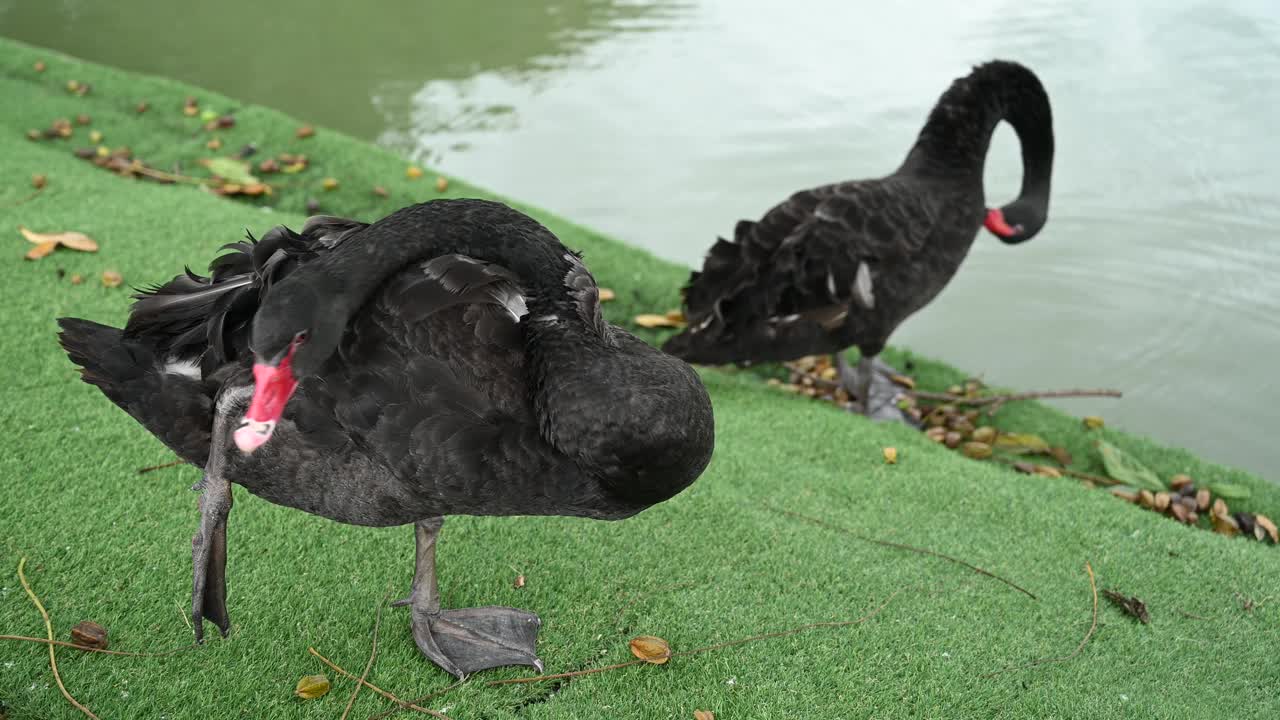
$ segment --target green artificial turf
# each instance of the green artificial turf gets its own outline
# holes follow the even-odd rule
[[[879,425],[768,387],[756,373],[705,370],[717,413],[717,451],[707,474],[674,500],[618,524],[559,518],[452,518],[439,547],[443,593],[450,607],[506,603],[538,612],[544,621],[539,650],[549,673],[578,670],[631,660],[626,641],[637,634],[661,635],[680,651],[812,623],[858,618],[897,593],[879,615],[858,626],[822,629],[557,683],[486,687],[486,681],[532,675],[525,667],[489,671],[427,705],[457,718],[690,718],[701,708],[721,718],[1240,718],[1274,716],[1280,684],[1280,548],[1188,528],[1070,480],[1028,476],[952,453],[902,426]],[[43,635],[44,627],[14,574],[20,556],[62,639],[74,623],[89,618],[107,627],[117,650],[160,650],[189,643],[190,539],[196,525],[195,469],[173,468],[138,476],[137,468],[169,461],[171,454],[93,388],[83,384],[56,344],[54,319],[65,314],[118,324],[125,316],[129,291],[100,285],[101,270],[116,269],[135,287],[163,281],[187,264],[202,270],[218,246],[283,222],[298,228],[308,196],[328,211],[371,220],[411,202],[437,197],[433,173],[411,181],[400,158],[321,128],[313,139],[297,140],[294,119],[174,83],[100,67],[0,40],[0,297],[4,321],[0,353],[0,634]],[[231,636],[169,658],[130,658],[59,651],[61,672],[73,694],[103,718],[336,718],[353,688],[307,654],[310,645],[357,674],[368,658],[375,606],[388,591],[405,592],[412,576],[411,530],[353,528],[266,503],[238,489],[229,527]],[[24,131],[87,112],[109,146],[128,145],[157,168],[210,155],[200,121],[180,113],[187,94],[220,113],[235,112],[236,128],[217,132],[229,152],[252,140],[265,152],[307,152],[313,165],[270,198],[272,212],[195,189],[122,179],[73,156],[91,128],[78,126],[71,140],[28,141]],[[1000,412],[1000,424],[1065,442],[1082,470],[1100,471],[1089,442],[1099,435],[1132,452],[1165,477],[1176,472],[1249,486],[1254,496],[1237,507],[1280,515],[1280,486],[1108,428],[1090,435],[1076,420],[1037,404],[1022,402]],[[606,311],[613,322],[672,307],[685,270],[526,206],[585,257],[600,283],[619,293]],[[5,641],[0,644],[0,702],[8,718],[79,718],[56,689],[41,645]],[[389,610],[383,619],[373,683],[409,697],[445,688],[451,679],[417,655],[404,610]],[[1101,586],[1139,595],[1149,606],[1153,622],[1141,626],[1103,600],[1089,644],[1070,660],[984,677],[1002,667],[1073,652],[1092,623],[1087,561]],[[985,568],[1032,591],[1037,600],[955,564],[880,546],[778,512],[785,508],[873,537],[930,548]],[[102,243],[97,255],[65,251],[28,263],[18,224],[40,231],[82,230]],[[895,352],[928,388],[942,388],[964,375],[943,365]],[[319,671],[335,681],[328,696],[304,703],[291,695],[298,677]],[[351,716],[365,719],[389,704],[365,690]],[[26,203],[32,173],[47,174],[49,187]],[[491,196],[454,179],[449,196]],[[65,91],[69,78],[93,84],[85,98]],[[884,446],[899,448],[897,465],[884,464]],[[337,191],[319,189],[325,175],[341,181]],[[582,192],[609,192],[584,178]]]

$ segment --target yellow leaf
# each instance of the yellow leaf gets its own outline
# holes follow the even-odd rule
[[[680,323],[681,325],[685,324],[685,316],[681,310],[672,310],[665,313],[667,319],[673,322]]]
[[[916,385],[914,379],[910,377],[898,374],[891,374],[889,377],[892,382],[908,389],[915,389]]]
[[[1270,537],[1273,544],[1280,544],[1280,533],[1277,528],[1276,524],[1264,515],[1259,514],[1254,517],[1255,525],[1255,529],[1260,528],[1264,530],[1266,534]]]
[[[666,663],[670,659],[671,651],[667,641],[654,636],[639,636],[630,640],[630,650],[634,656],[649,663],[658,665]]]
[[[410,179],[417,179],[423,176],[423,171],[419,168],[415,166],[410,166],[406,168],[406,177]]]
[[[1034,474],[1052,478],[1058,478],[1062,477],[1062,473],[1057,469],[1050,466],[1042,465],[1037,465],[1034,470]]]
[[[313,126],[305,125],[298,128],[295,133],[296,137],[300,139],[304,139],[312,137],[315,133]]]
[[[101,280],[103,285],[108,288],[113,288],[118,287],[123,283],[123,279],[120,273],[113,270],[105,270],[102,274]]]
[[[287,174],[295,174],[304,170],[308,167],[306,162],[295,162],[286,165],[279,170]]]
[[[322,188],[327,191],[333,190],[339,188],[339,183],[337,179],[331,177],[327,177],[322,180]]]
[[[42,242],[31,248],[25,255],[26,260],[38,260],[50,254],[57,246],[59,242],[50,240]]]
[[[1088,416],[1083,418],[1083,424],[1088,429],[1096,429],[1104,427],[1104,422],[1102,418],[1097,416]]]
[[[441,193],[445,192],[448,188],[449,183],[447,179],[443,176],[439,176],[436,180],[436,190]]]
[[[330,689],[330,682],[325,675],[310,675],[308,676],[303,676],[298,682],[295,689],[295,695],[306,700],[319,698],[328,693]]]
[[[715,720],[715,716],[712,711],[704,710],[695,710],[693,716],[694,720]]]
[[[38,245],[51,241],[56,244],[64,246],[70,249],[86,252],[96,252],[99,248],[98,244],[92,239],[83,233],[77,232],[47,233],[37,233],[19,225],[19,230],[27,240]]]
[[[684,323],[675,321],[667,315],[649,314],[641,314],[634,318],[635,323],[641,327],[648,328],[677,328],[684,327]]]
[[[882,451],[885,460],[887,464],[896,464],[898,456],[898,450],[894,447],[885,447]]]
[[[1049,452],[1050,448],[1047,442],[1037,435],[1022,433],[1003,433],[996,436],[995,447],[1016,452],[1045,453]]]
[[[616,295],[614,290],[607,288],[599,288],[599,300],[602,302],[607,302],[615,299]]]

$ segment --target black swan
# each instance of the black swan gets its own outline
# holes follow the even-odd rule
[[[440,199],[402,209],[373,224],[328,217],[311,217],[300,234],[278,226],[258,241],[237,242],[211,264],[208,278],[188,272],[138,295],[123,331],[72,317],[59,319],[61,344],[88,381],[187,461],[203,468],[200,527],[193,541],[194,579],[192,613],[197,639],[202,639],[202,617],[229,631],[225,598],[226,525],[233,481],[269,501],[348,524],[382,526],[416,523],[416,568],[410,597],[414,641],[425,656],[455,676],[504,665],[542,666],[535,652],[540,620],[532,613],[504,607],[441,610],[435,570],[435,543],[445,515],[562,515],[604,519],[623,519],[679,493],[704,471],[713,452],[714,422],[709,397],[692,367],[602,320],[597,284],[580,259],[537,221],[498,202]]]
[[[969,76],[956,80],[940,98],[900,168],[886,177],[827,185],[795,193],[755,222],[739,221],[732,242],[720,238],[709,250],[700,272],[694,271],[683,291],[687,328],[664,343],[663,350],[692,363],[709,364],[777,362],[814,354],[834,353],[842,385],[859,400],[864,414],[903,419],[892,402],[873,408],[869,398],[895,394],[885,377],[891,370],[876,358],[897,326],[932,300],[955,274],[982,225],[1006,243],[1017,244],[1034,237],[1047,221],[1054,142],[1049,98],[1036,74],[1018,63],[996,60],[975,67]],[[985,209],[983,171],[992,133],[1001,120],[1009,121],[1020,139],[1024,173],[1019,197],[999,209]],[[855,371],[844,358],[844,350],[856,344],[862,357]],[[889,389],[872,387],[873,377]]]

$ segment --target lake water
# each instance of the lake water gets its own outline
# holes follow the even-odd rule
[[[899,163],[939,93],[977,62],[996,57],[1021,60],[1040,74],[1053,101],[1058,152],[1049,225],[1024,246],[1006,247],[984,232],[950,288],[900,329],[892,340],[1021,390],[1105,386],[1125,390],[1123,400],[1064,400],[1057,403],[1074,414],[1101,413],[1112,423],[1279,480],[1280,242],[1280,3],[1272,1],[1054,0],[888,3],[865,0],[701,0],[647,2],[611,0],[387,0],[367,8],[332,0],[196,3],[162,1],[0,0],[0,33],[120,67],[177,77],[363,137],[691,266],[738,218],[754,218],[797,188],[888,173]],[[989,204],[1002,204],[1017,191],[1020,174],[1016,137],[1002,125],[986,169]]]

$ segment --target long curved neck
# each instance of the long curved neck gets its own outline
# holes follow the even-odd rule
[[[1012,125],[1020,140],[1023,165],[1022,200],[1047,200],[1054,153],[1054,142],[1051,110],[1047,94],[1037,76],[1021,64],[1004,61],[993,61],[976,67],[970,75],[956,80],[940,98],[899,171],[932,177],[976,179],[980,186],[991,138],[996,127],[1003,119]]]
[[[398,210],[348,238],[321,259],[297,270],[298,280],[317,283],[334,294],[335,311],[349,316],[361,307],[389,277],[416,262],[455,253],[502,265],[519,277],[531,313],[556,311],[570,302],[564,297],[562,281],[570,266],[565,257],[567,250],[552,233],[528,216],[500,203],[481,200],[434,200]]]

